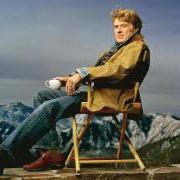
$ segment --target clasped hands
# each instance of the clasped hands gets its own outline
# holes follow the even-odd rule
[[[67,94],[71,96],[72,95],[75,93],[76,86],[81,80],[81,75],[80,77],[79,73],[75,73],[74,75],[70,77],[71,76],[56,77],[52,79],[56,79],[60,81],[61,81],[61,83],[65,86],[65,90],[67,93]]]

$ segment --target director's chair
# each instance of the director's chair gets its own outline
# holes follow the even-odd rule
[[[141,109],[141,103],[134,102],[137,96],[137,95],[139,87],[139,83],[137,81],[134,86],[134,93],[135,93],[133,101],[130,105],[132,105],[131,106],[130,110],[121,109],[117,110],[112,109],[108,107],[105,107],[99,111],[97,111],[93,112],[88,110],[85,106],[86,102],[82,102],[81,105],[81,110],[80,114],[88,114],[87,118],[84,122],[83,126],[80,130],[78,134],[77,133],[77,126],[76,119],[74,116],[72,121],[73,137],[73,143],[74,145],[71,150],[69,154],[65,163],[65,167],[69,167],[68,166],[73,159],[75,160],[75,164],[76,172],[78,175],[80,172],[80,164],[98,164],[115,163],[117,168],[119,163],[137,163],[141,170],[145,170],[145,167],[136,150],[134,146],[131,142],[126,131],[127,123],[127,117],[128,113],[134,114],[138,113]],[[117,118],[118,113],[122,113],[122,122],[120,130],[119,143],[116,158],[112,159],[102,158],[80,158],[78,146],[84,135],[87,129],[90,124],[91,120],[94,115],[111,115],[113,118],[115,122],[116,127],[119,127],[119,122]],[[124,141],[127,144],[134,158],[132,159],[123,159],[122,156],[123,149],[123,145]],[[88,85],[88,96],[87,101],[91,96],[91,85]]]

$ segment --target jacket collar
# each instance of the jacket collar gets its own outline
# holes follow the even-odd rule
[[[143,41],[144,38],[142,34],[137,34],[132,38],[132,42],[135,41]]]

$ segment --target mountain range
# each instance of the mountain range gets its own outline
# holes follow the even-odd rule
[[[164,153],[164,151],[168,152],[170,157],[173,151],[173,159],[177,160],[176,153],[174,156],[174,152],[177,153],[180,147],[179,136],[180,138],[180,118],[174,115],[169,114],[155,113],[150,113],[148,114],[144,114],[143,119],[138,121],[128,120],[128,126],[127,131],[132,142],[135,146],[144,156],[146,161],[150,161],[154,163],[154,161],[147,157],[155,156],[158,151],[159,155],[162,151],[162,158]],[[99,117],[94,117],[94,118],[90,126],[85,135],[85,137],[81,143],[82,151],[88,150],[88,154],[92,153],[97,155],[103,152],[106,154],[113,152],[117,148],[118,142],[119,134],[111,117]],[[25,105],[19,102],[15,102],[7,104],[3,105],[0,105],[0,142],[10,134],[16,127],[20,125],[23,120],[33,111],[33,108]],[[37,143],[33,148],[35,149],[42,148],[57,148],[61,150],[65,147],[71,138],[72,134],[71,126],[71,122],[70,118],[66,119],[62,119],[58,120],[55,127],[39,141]],[[79,124],[83,124],[83,121],[86,115],[77,115],[77,117]],[[117,116],[120,120],[121,114]],[[167,164],[172,160],[168,160]],[[151,153],[148,155],[146,154]]]

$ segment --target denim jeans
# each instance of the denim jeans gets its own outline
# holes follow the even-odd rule
[[[80,105],[82,101],[86,101],[87,92],[80,92],[76,93],[72,96],[68,96],[65,91],[61,90],[55,90],[47,89],[45,90],[39,91],[34,101],[34,105],[36,108],[23,122],[20,126],[16,129],[2,142],[1,146],[9,152],[14,158],[18,163],[23,164],[23,158],[28,153],[30,148],[41,138],[53,128],[57,121],[57,120],[70,117],[75,115],[79,113],[80,109]]]

